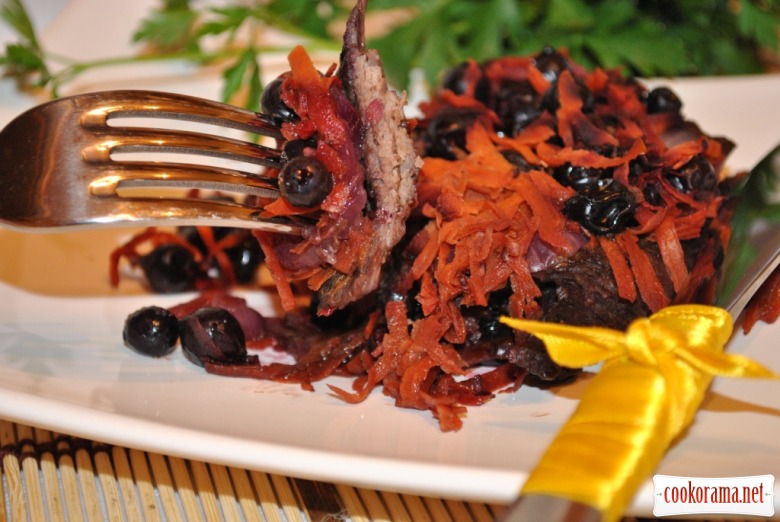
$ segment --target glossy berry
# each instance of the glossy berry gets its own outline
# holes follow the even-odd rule
[[[302,156],[305,154],[306,149],[316,149],[316,142],[312,140],[295,139],[295,140],[286,141],[282,147],[282,157],[283,161],[288,161],[294,158]]]
[[[593,233],[598,235],[618,233],[626,229],[628,225],[632,222],[636,205],[634,197],[628,189],[618,182],[612,179],[605,179],[598,183],[589,185],[581,189],[565,203],[564,213],[568,218],[578,222],[586,229]]]
[[[541,101],[541,107],[546,110],[552,113],[556,112],[560,106],[558,83],[556,80],[552,84],[543,95]],[[592,113],[596,105],[596,99],[591,90],[582,82],[576,79],[576,86],[577,92],[582,102],[581,112],[585,113]]]
[[[123,331],[123,340],[128,347],[139,353],[154,357],[160,357],[171,353],[175,347],[179,336],[178,320],[169,310],[156,306],[150,306],[138,310],[127,316]]]
[[[482,313],[478,314],[481,336],[482,339],[489,340],[496,340],[502,338],[510,337],[512,330],[500,321],[500,317],[508,314],[508,303],[512,294],[511,287],[505,287],[490,294],[487,308],[483,309]]]
[[[279,173],[279,187],[282,197],[292,205],[305,208],[312,208],[320,204],[327,196],[333,188],[333,180],[331,175],[323,164],[315,158],[306,156],[299,156],[288,161]]]
[[[515,167],[515,174],[519,174],[520,172],[524,172],[529,170],[532,168],[531,164],[527,161],[523,155],[513,149],[507,149],[500,152],[503,157],[511,164]]]
[[[487,315],[480,319],[480,327],[481,339],[488,340],[495,340],[508,337],[511,335],[512,330],[507,326],[501,322],[500,316],[496,315]]]
[[[443,158],[453,160],[458,156],[457,151],[466,151],[466,131],[477,118],[479,114],[472,109],[452,108],[447,108],[438,112],[430,121],[425,131],[423,138],[426,156]]]
[[[234,271],[235,278],[237,283],[244,284],[253,282],[258,268],[264,257],[263,253],[256,238],[251,235],[248,235],[236,246],[229,248],[225,251]]]
[[[713,166],[710,161],[703,156],[697,155],[681,168],[681,172],[690,182],[692,189],[698,191],[714,191],[717,187],[718,181],[718,177]]]
[[[717,188],[717,175],[711,163],[703,156],[697,155],[677,171],[668,170],[663,174],[667,181],[677,190],[682,193],[689,193],[694,192],[700,195],[704,195],[704,193],[711,193]]]
[[[201,366],[207,361],[228,363],[235,362],[243,362],[246,358],[246,343],[244,333],[237,319],[224,308],[208,307],[196,311],[181,320],[179,328],[182,347],[186,357],[192,362]]]
[[[177,227],[178,234],[191,245],[199,250],[204,255],[208,255],[209,251],[204,242],[198,227],[188,225]],[[241,229],[230,227],[210,227],[215,241],[219,241],[232,233],[238,232]]]
[[[590,185],[593,185],[603,178],[611,177],[611,173],[609,169],[603,169],[575,166],[568,163],[557,167],[553,171],[553,177],[562,185],[570,187],[578,190]]]
[[[645,154],[641,154],[629,162],[629,180],[633,183],[635,183],[641,175],[654,171],[656,167]]]
[[[658,87],[649,92],[647,96],[647,111],[649,114],[668,113],[679,113],[682,107],[682,103],[678,96],[670,89],[666,87]]]
[[[468,90],[468,83],[466,80],[466,72],[469,67],[469,62],[464,62],[446,71],[442,80],[442,89],[449,90],[458,95],[463,94]]]
[[[545,47],[534,59],[534,64],[536,67],[549,82],[554,83],[563,71],[570,68],[568,60],[560,53],[551,47]]]
[[[297,119],[297,114],[281,99],[281,88],[285,77],[278,77],[269,83],[263,90],[260,101],[261,109],[263,113],[280,121],[293,121]]]
[[[661,191],[660,184],[656,181],[648,182],[642,189],[644,199],[650,204],[658,207],[665,206],[665,202]]]
[[[237,245],[225,249],[225,253],[231,264],[237,282],[243,284],[252,282],[258,267],[264,258],[262,251],[256,239],[244,230],[232,227],[210,227],[214,240],[218,242],[230,235],[240,235],[244,236]],[[179,235],[196,248],[205,256],[210,254],[197,227],[191,226],[180,226],[178,230]],[[219,264],[214,262],[211,268],[219,270]]]
[[[469,90],[470,86],[470,81],[474,81],[473,77],[468,79],[467,74],[474,65],[468,62],[464,62],[450,69],[444,74],[442,82],[442,89],[449,90],[458,95],[466,94]],[[483,75],[480,67],[480,74],[473,88],[473,93],[474,98],[486,104],[489,100],[491,88],[489,79]]]
[[[537,94],[528,81],[511,81],[504,84],[497,93],[494,110],[502,121],[503,126],[509,135],[514,136],[542,114]]]
[[[174,293],[188,291],[194,289],[196,280],[201,274],[199,266],[192,252],[183,246],[175,244],[164,244],[157,247],[148,254],[139,258],[139,265],[143,271],[151,290],[157,293]]]

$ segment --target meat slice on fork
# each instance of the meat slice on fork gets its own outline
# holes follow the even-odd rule
[[[392,249],[404,235],[407,219],[416,200],[416,180],[421,163],[407,129],[404,112],[405,96],[389,88],[381,61],[376,51],[367,49],[364,32],[366,0],[359,0],[348,19],[338,70],[323,75],[315,72],[301,55],[301,48],[290,55],[291,72],[281,76],[280,97],[296,116],[282,126],[282,133],[289,142],[306,141],[311,145],[307,153],[326,164],[335,180],[334,189],[320,207],[322,214],[317,224],[304,231],[302,242],[292,243],[290,238],[260,238],[264,249],[278,260],[277,283],[284,300],[285,288],[280,276],[290,280],[305,279],[311,289],[317,292],[318,314],[327,315],[369,294],[378,287],[382,269]]]
[[[375,50],[366,50],[364,27],[366,0],[361,0],[353,11],[348,21],[344,38],[340,73],[347,95],[359,111],[364,132],[362,145],[368,195],[374,207],[368,214],[373,232],[367,237],[365,246],[361,251],[357,270],[351,275],[335,274],[320,291],[320,304],[327,303],[338,308],[373,290],[377,287],[382,266],[390,251],[403,236],[411,209],[416,200],[416,180],[421,161],[416,155],[413,143],[404,125],[405,98],[389,88],[380,58]]]

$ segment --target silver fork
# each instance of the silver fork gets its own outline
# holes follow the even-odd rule
[[[251,142],[203,132],[133,126],[109,125],[110,120],[118,118],[157,118],[209,124],[275,138],[281,137],[278,125],[271,117],[218,102],[176,94],[146,91],[122,90],[77,95],[52,101],[29,110],[10,122],[0,133],[0,224],[28,231],[51,231],[110,225],[194,225],[231,226],[261,229],[280,233],[297,234],[301,226],[290,220],[269,220],[261,217],[262,208],[222,200],[173,195],[170,191],[156,195],[132,189],[177,188],[215,190],[274,199],[280,197],[276,180],[238,168],[169,161],[128,160],[115,157],[118,153],[152,152],[192,154],[234,160],[240,163],[279,168],[283,162],[280,150]]]

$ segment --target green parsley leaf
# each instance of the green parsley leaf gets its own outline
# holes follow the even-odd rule
[[[42,48],[30,18],[21,0],[4,0],[0,9],[0,18],[8,24],[17,34],[20,38],[19,42],[6,44],[5,53],[0,59],[0,64],[5,70],[5,74],[16,78],[22,86],[33,85],[38,88],[45,85],[51,80],[51,74],[44,58],[45,54]]]
[[[780,32],[777,17],[780,13],[780,3],[772,2],[765,3],[765,7],[763,9],[752,2],[743,0],[739,5],[736,17],[739,30],[742,35],[749,38],[754,38],[758,43],[767,47],[777,49],[780,39]],[[771,16],[771,10],[774,10],[775,18]]]
[[[776,0],[455,0],[443,3],[439,0],[371,0],[369,9],[375,11],[407,7],[417,15],[370,44],[379,48],[393,83],[404,86],[410,67],[423,67],[429,81],[438,77],[443,62],[448,68],[469,57],[481,61],[500,55],[527,55],[539,52],[544,45],[567,49],[574,59],[588,66],[614,67],[623,65],[628,72],[641,76],[761,73],[768,65],[761,60],[761,53],[767,50],[780,56],[777,29],[780,25],[780,6]],[[428,40],[441,45],[440,56],[432,61]]]
[[[608,69],[626,65],[634,72],[640,72],[644,75],[673,75],[680,64],[670,64],[669,56],[685,57],[685,48],[682,40],[665,30],[664,26],[655,20],[632,20],[630,24],[612,27],[607,31],[600,31],[591,35],[587,40],[586,46],[599,56],[599,65]]]
[[[223,75],[224,83],[222,93],[222,100],[229,103],[241,90],[244,85],[249,85],[250,91],[247,102],[248,107],[252,107],[257,108],[259,104],[259,93],[262,89],[257,90],[260,83],[260,67],[255,49],[250,47],[245,49],[234,64],[224,70]]]
[[[259,62],[256,58],[250,65],[250,69],[248,77],[248,86],[246,100],[244,107],[250,110],[256,111],[260,111],[260,102],[263,86],[261,77],[262,75],[261,67]]]
[[[593,11],[589,5],[582,0],[550,0],[547,14],[545,18],[546,26],[555,30],[562,30],[581,31],[589,29],[593,26],[595,21]]]
[[[468,59],[482,61],[502,55],[531,55],[545,47],[566,48],[575,60],[589,67],[624,67],[626,71],[640,76],[677,75],[750,74],[766,70],[765,55],[780,56],[780,5],[777,0],[371,0],[368,5],[369,14],[380,20],[387,10],[407,10],[410,15],[367,44],[379,50],[391,83],[400,88],[406,87],[411,69],[421,67],[432,86],[446,69]],[[225,82],[253,81],[259,59],[248,61],[247,49],[258,50],[256,36],[269,26],[307,39],[309,49],[337,49],[345,20],[354,0],[266,0],[251,2],[243,0],[161,0],[157,8],[140,21],[132,41],[148,45],[138,59],[185,59],[200,63],[213,63],[216,58],[226,58]],[[66,62],[67,72],[51,77],[49,63],[55,59],[43,51],[22,0],[2,0],[0,16],[20,37],[0,58],[3,73],[37,79],[39,84],[56,86],[91,68],[108,65],[112,59],[81,63],[77,59]],[[204,52],[203,38],[218,36],[219,50]],[[225,86],[225,94],[238,92],[234,83]],[[127,64],[128,56],[115,60]],[[236,36],[250,34],[248,41]]]
[[[23,71],[38,71],[46,68],[41,55],[35,49],[19,44],[6,44],[6,49],[5,58],[6,64],[11,65]]]
[[[213,15],[213,17],[205,20],[199,28],[197,32],[198,36],[213,35],[217,35],[226,33],[235,33],[252,15],[251,10],[245,6],[229,6],[227,7],[216,7],[209,10],[209,14]]]
[[[142,20],[138,29],[132,36],[132,42],[144,42],[162,51],[168,51],[175,49],[197,50],[199,47],[194,32],[194,27],[198,17],[198,13],[189,7],[188,2],[171,2],[162,8],[154,11],[150,16]]]
[[[507,39],[516,35],[515,28],[522,28],[524,24],[520,12],[519,6],[515,0],[490,0],[481,5],[474,5],[473,20],[473,27],[468,28],[467,32],[475,28],[470,46],[473,51],[481,56],[498,56],[503,53],[504,43]]]
[[[305,35],[319,39],[334,39],[333,26],[345,18],[348,12],[347,3],[336,0],[319,0],[314,2],[310,0],[271,0],[264,9],[265,21],[272,25],[290,29],[295,28],[292,32]],[[336,31],[339,37],[342,29]]]
[[[21,0],[4,0],[2,4],[2,9],[0,9],[0,17],[20,36],[35,47],[40,48],[36,34],[26,9]]]

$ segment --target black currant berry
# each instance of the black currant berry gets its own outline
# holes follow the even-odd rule
[[[297,114],[281,99],[281,90],[284,79],[283,77],[278,77],[269,83],[263,90],[260,102],[262,112],[267,115],[279,121],[293,121],[297,119]]]
[[[466,151],[466,131],[480,115],[475,110],[459,108],[448,108],[440,111],[431,119],[425,131],[423,138],[426,156],[443,158],[453,160],[458,156],[457,151]]]
[[[292,205],[305,208],[312,208],[320,204],[327,196],[333,188],[333,178],[324,165],[315,158],[306,156],[299,156],[288,161],[279,173],[279,187],[282,197]]]
[[[682,107],[682,103],[678,96],[670,89],[666,87],[658,87],[649,92],[647,96],[647,111],[649,114],[668,113],[679,113]]]
[[[175,293],[189,291],[195,289],[195,282],[202,274],[199,266],[192,252],[183,246],[176,244],[164,244],[157,247],[149,253],[139,258],[139,264],[152,291],[158,293]]]
[[[624,186],[613,179],[607,179],[584,187],[564,203],[564,213],[568,218],[578,222],[585,228],[591,232],[598,235],[619,233],[627,228],[633,220],[636,203],[633,194]]]
[[[192,313],[180,321],[180,337],[183,350],[187,358],[192,362],[203,367],[204,361],[222,362],[229,363],[233,362],[238,363],[246,360],[246,343],[244,333],[237,319],[224,308],[207,307]]]
[[[132,313],[126,318],[123,331],[123,339],[126,345],[138,353],[154,357],[160,357],[171,353],[174,349],[179,336],[178,319],[167,309],[155,306],[149,306],[138,310]]]

